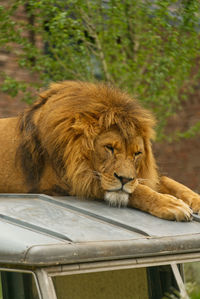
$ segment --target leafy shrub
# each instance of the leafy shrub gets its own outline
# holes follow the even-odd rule
[[[18,81],[3,74],[4,78],[2,90],[14,96],[20,91],[24,92],[25,100],[30,100],[29,86],[36,88],[47,85],[51,81],[56,81],[70,79],[95,81],[100,80],[108,81],[133,94],[147,107],[152,109],[159,120],[158,133],[161,138],[167,117],[174,113],[181,102],[198,82],[199,72],[196,66],[198,62],[200,47],[200,33],[199,10],[200,2],[196,0],[171,1],[167,0],[103,0],[70,0],[66,1],[56,0],[14,0],[0,7],[0,47],[15,53],[18,61],[19,67],[28,69],[32,73],[37,75],[38,80],[32,83]],[[13,18],[18,10],[24,6],[28,20]],[[198,122],[194,127],[189,130],[185,136],[182,132],[178,137],[190,137],[194,132],[198,132],[200,126]]]

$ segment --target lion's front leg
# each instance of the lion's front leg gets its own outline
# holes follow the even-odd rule
[[[181,200],[171,195],[159,193],[153,190],[149,187],[144,185],[138,184],[134,192],[130,195],[129,200],[129,206],[131,206],[150,213],[151,214],[160,218],[166,219],[168,220],[187,221],[191,220],[191,210],[188,205]]]
[[[174,180],[164,176],[162,176],[160,180],[160,192],[163,193],[167,193],[177,197],[181,199],[191,207],[194,213],[199,213],[200,211],[200,195],[194,192],[190,189],[182,184],[177,182]]]

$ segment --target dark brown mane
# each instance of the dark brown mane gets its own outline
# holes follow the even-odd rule
[[[35,111],[41,108],[46,102],[48,98],[41,99],[34,104],[28,109],[24,111],[21,115],[19,119],[19,129],[21,136],[21,142],[17,150],[16,155],[16,162],[19,163],[24,174],[26,180],[26,184],[31,187],[30,192],[33,193],[37,192],[38,188],[38,185],[44,170],[46,152],[42,146],[37,126],[35,124],[33,119]]]

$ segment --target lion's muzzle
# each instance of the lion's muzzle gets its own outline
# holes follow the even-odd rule
[[[136,179],[131,179],[121,182],[121,188],[120,188],[117,190],[106,190],[104,197],[105,201],[106,201],[112,206],[127,206],[129,201],[129,195],[134,192],[134,191],[138,184],[138,180]]]

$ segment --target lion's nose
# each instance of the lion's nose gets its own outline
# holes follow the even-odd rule
[[[122,184],[123,185],[124,185],[129,182],[135,179],[133,178],[121,176],[116,173],[114,173],[114,176],[118,179],[119,179]]]

